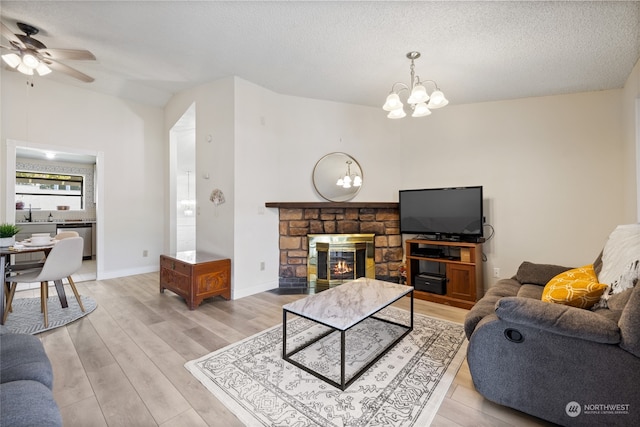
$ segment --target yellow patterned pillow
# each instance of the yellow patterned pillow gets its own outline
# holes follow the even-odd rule
[[[569,270],[557,275],[546,284],[542,296],[542,301],[567,305],[580,308],[589,308],[599,301],[601,296],[607,287],[607,285],[599,283],[592,264]]]

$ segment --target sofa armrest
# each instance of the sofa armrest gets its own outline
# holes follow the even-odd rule
[[[503,320],[536,328],[556,334],[606,344],[619,344],[621,339],[619,327],[615,322],[589,310],[582,309],[559,304],[550,303],[528,298],[506,297],[499,300],[496,304],[496,315]]]

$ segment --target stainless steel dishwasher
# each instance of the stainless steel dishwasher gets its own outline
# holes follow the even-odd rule
[[[63,231],[76,231],[83,240],[84,245],[83,250],[83,259],[86,260],[92,259],[92,223],[65,223],[63,224],[57,224],[57,229],[56,233]]]

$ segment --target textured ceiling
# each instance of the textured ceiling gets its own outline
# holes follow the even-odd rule
[[[597,90],[621,88],[640,55],[640,1],[629,2],[444,2],[286,1],[276,2],[160,1],[1,1],[0,14],[4,23],[17,32],[16,21],[28,23],[42,29],[36,37],[50,48],[79,48],[91,50],[97,58],[96,62],[64,61],[97,79],[92,83],[82,83],[55,72],[46,78],[162,107],[175,92],[224,77],[236,76],[283,94],[380,107],[393,82],[409,82],[409,62],[404,55],[411,50],[421,51],[422,57],[416,61],[416,73],[424,80],[435,80],[453,104],[459,104]]]

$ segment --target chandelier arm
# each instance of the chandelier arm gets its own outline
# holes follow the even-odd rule
[[[435,90],[439,90],[439,88],[437,84],[434,80],[426,80],[421,82],[422,83],[432,83],[434,85],[435,89]]]
[[[401,91],[410,89],[410,87],[404,83],[400,82],[395,82],[392,86],[390,93],[389,91],[390,94],[393,93],[399,94]],[[401,87],[401,88],[397,90],[395,89],[399,84]]]

